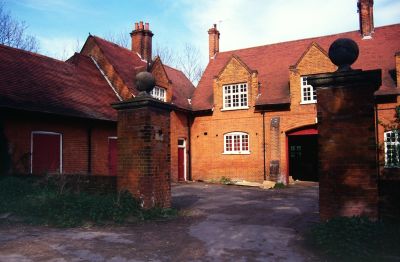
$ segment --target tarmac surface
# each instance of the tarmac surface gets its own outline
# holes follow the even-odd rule
[[[318,260],[312,253],[304,248],[303,233],[319,220],[318,207],[318,184],[302,182],[283,189],[262,190],[258,188],[195,183],[174,184],[172,188],[173,206],[180,210],[180,217],[165,221],[151,221],[122,226],[115,226],[63,229],[40,226],[0,223],[0,261],[14,262],[45,261],[194,261],[313,261]]]

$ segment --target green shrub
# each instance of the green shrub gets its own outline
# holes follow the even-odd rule
[[[222,176],[219,182],[222,184],[228,185],[233,183],[232,182],[230,178],[223,176]]]
[[[334,261],[387,261],[400,256],[400,229],[399,225],[389,224],[384,224],[380,222],[374,222],[365,217],[354,217],[350,218],[342,217],[332,219],[325,223],[322,223],[314,227],[308,236],[308,241],[312,246],[314,250],[316,250],[326,259]]]
[[[284,183],[280,182],[278,182],[274,185],[274,189],[282,189],[286,187]]]
[[[27,222],[38,224],[45,224],[63,227],[67,227],[80,226],[89,223],[93,224],[116,223],[122,223],[129,217],[135,217],[136,220],[166,218],[177,215],[173,209],[162,209],[142,210],[137,200],[128,192],[122,192],[115,194],[106,194],[102,195],[88,194],[83,192],[75,193],[70,190],[63,190],[61,194],[59,188],[53,184],[27,178],[22,179],[14,177],[0,178],[0,213],[4,213],[9,212],[22,218]]]

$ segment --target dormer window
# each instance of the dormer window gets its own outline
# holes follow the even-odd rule
[[[305,77],[301,77],[300,82],[301,80],[301,104],[307,104],[316,103],[317,101],[316,89],[312,86],[307,83],[307,78]]]
[[[165,89],[157,86],[156,85],[150,93],[151,96],[156,99],[160,100],[164,102],[166,102],[166,89]]]
[[[249,109],[248,108],[248,90],[247,83],[237,83],[239,84],[224,85],[223,88],[223,110]]]

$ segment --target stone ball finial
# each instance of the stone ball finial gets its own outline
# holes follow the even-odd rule
[[[150,73],[145,71],[143,72],[139,72],[136,76],[136,87],[140,93],[148,93],[154,88],[155,84],[155,79],[153,75]]]
[[[332,43],[329,49],[329,57],[332,62],[339,67],[337,71],[347,71],[352,70],[351,65],[357,60],[359,53],[359,49],[357,43],[351,39],[347,38],[339,38]]]

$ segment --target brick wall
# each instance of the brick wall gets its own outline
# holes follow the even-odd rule
[[[13,173],[30,173],[31,131],[42,131],[53,132],[62,134],[62,150],[63,148],[62,158],[63,172],[67,174],[87,174],[88,170],[88,129],[92,126],[92,173],[98,175],[108,175],[108,136],[116,136],[116,124],[111,122],[94,122],[69,118],[58,117],[36,114],[12,112],[14,113],[7,113],[4,118],[4,131],[8,141],[9,151],[12,159]]]
[[[329,74],[317,75],[310,78],[313,84],[318,85],[318,113],[319,125],[318,152],[320,188],[320,218],[324,220],[339,216],[359,216],[364,215],[373,218],[378,218],[378,196],[375,129],[374,94],[381,84],[381,70],[365,71],[360,70]]]
[[[392,171],[384,168],[385,161],[384,140],[384,132],[392,130],[397,128],[399,124],[395,122],[396,118],[396,112],[395,108],[400,105],[400,96],[393,96],[393,97],[386,99],[386,101],[381,103],[377,105],[378,117],[377,131],[378,137],[379,157],[380,171],[381,175],[385,175],[385,173],[393,173]]]
[[[116,123],[112,126],[108,127],[104,127],[98,126],[92,129],[92,161],[91,159],[92,167],[92,173],[98,175],[109,175],[109,137],[116,137],[117,134],[116,129]]]
[[[219,179],[223,176],[235,179],[243,179],[253,181],[263,181],[263,161],[262,116],[254,111],[255,100],[258,93],[258,80],[257,73],[251,71],[237,59],[233,57],[218,77],[214,81],[213,85],[214,99],[214,110],[212,115],[206,116],[196,117],[192,126],[191,136],[192,154],[192,178],[196,180]],[[249,109],[229,111],[223,111],[222,90],[222,85],[245,82],[248,84]],[[245,132],[249,134],[249,146],[250,154],[246,155],[230,155],[224,154],[224,134],[235,131],[240,132]]]
[[[225,67],[219,76],[213,82],[214,102],[214,110],[210,116],[197,116],[194,121],[192,129],[192,147],[193,179],[219,179],[223,176],[254,181],[263,181],[264,168],[263,163],[262,115],[254,110],[255,101],[258,94],[258,74],[249,70],[240,60],[233,58]],[[266,149],[266,173],[269,174],[271,160],[280,160],[280,172],[284,178],[287,174],[287,154],[286,133],[291,130],[316,124],[316,104],[310,104],[304,105],[300,104],[301,100],[300,77],[304,75],[336,71],[336,66],[331,63],[325,52],[316,44],[312,44],[299,59],[299,61],[288,70],[290,85],[291,105],[289,111],[265,111]],[[249,88],[249,104],[250,108],[246,110],[222,111],[222,86],[226,84],[239,83],[247,81]],[[234,131],[240,131],[249,133],[251,155],[223,155],[223,134]],[[271,127],[270,125],[273,118],[280,118],[279,130],[275,130],[279,138],[270,134]],[[281,147],[278,151],[275,146]],[[275,151],[270,150],[275,147]]]
[[[187,115],[181,112],[177,111],[172,111],[170,115],[171,127],[171,133],[170,131],[171,139],[171,180],[175,182],[178,181],[178,139],[183,138],[186,142],[186,174],[189,175],[189,147],[190,145],[188,139],[188,122]]]
[[[170,160],[170,111],[158,108],[157,104],[164,104],[160,102],[149,102],[153,105],[135,107],[136,100],[131,102],[122,104],[118,109],[118,190],[129,190],[135,197],[141,201],[144,208],[161,207],[165,208],[170,206],[171,197],[170,178],[171,163]]]
[[[281,133],[280,137],[281,155],[280,159],[281,173],[283,177],[288,176],[287,164],[287,151],[286,134],[291,131],[299,128],[306,127],[317,124],[316,117],[317,117],[316,104],[301,104],[301,76],[312,74],[335,71],[337,68],[329,59],[325,51],[320,48],[318,44],[312,43],[308,49],[302,55],[294,66],[290,67],[289,74],[290,92],[291,100],[290,111],[280,112],[267,112],[266,116],[268,120],[272,119],[274,117],[280,117],[280,129]],[[268,143],[271,143],[270,138],[267,137],[267,149],[268,147]],[[270,157],[267,153],[267,160],[270,161]],[[270,121],[266,121],[269,125]],[[266,168],[270,168],[268,164]],[[267,126],[268,130],[271,127]]]

